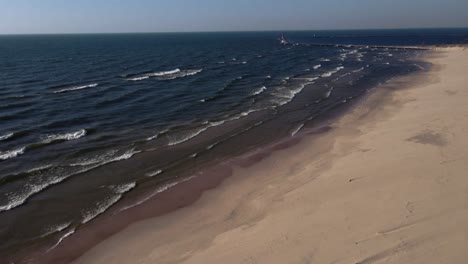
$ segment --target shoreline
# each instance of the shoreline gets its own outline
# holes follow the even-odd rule
[[[232,263],[245,261],[255,263],[307,263],[311,262],[362,263],[386,259],[395,263],[436,263],[463,259],[463,239],[463,232],[468,228],[452,225],[467,219],[461,196],[468,182],[461,178],[464,158],[453,159],[450,154],[463,154],[463,144],[456,132],[463,131],[460,124],[453,123],[449,126],[439,126],[447,119],[462,119],[464,115],[456,110],[452,116],[449,107],[463,109],[462,100],[452,95],[464,92],[457,86],[463,79],[463,67],[454,73],[449,73],[465,63],[467,53],[459,47],[434,51],[429,60],[436,65],[429,72],[402,78],[375,90],[362,102],[336,122],[331,130],[316,139],[305,138],[299,143],[267,156],[261,155],[253,159],[259,161],[249,167],[236,166],[229,177],[216,188],[208,190],[192,205],[165,215],[135,223],[101,243],[77,259],[74,263],[151,263],[210,263],[222,261]],[[438,255],[426,253],[437,248]]]
[[[320,169],[316,173],[320,173],[330,167],[336,157],[328,155],[333,151],[336,137],[344,136],[341,126],[348,126],[357,120],[344,121],[364,107],[370,107],[374,110],[367,110],[365,119],[380,113],[374,109],[384,102],[387,106],[389,98],[394,91],[392,87],[402,80],[399,79],[372,91],[361,98],[350,107],[348,111],[324,123],[331,124],[312,128],[302,128],[300,137],[292,137],[268,147],[259,152],[254,151],[236,158],[229,162],[225,161],[213,167],[201,177],[196,177],[188,181],[181,182],[166,192],[162,192],[153,196],[146,202],[130,209],[124,214],[113,214],[121,207],[113,209],[95,221],[80,229],[76,235],[67,238],[66,243],[60,244],[58,253],[48,257],[31,256],[32,263],[46,263],[52,261],[63,263],[76,259],[75,263],[93,263],[93,253],[108,244],[114,244],[116,240],[125,245],[126,240],[118,239],[129,229],[151,222],[161,225],[174,222],[179,218],[186,218],[198,214],[197,210],[206,210],[210,205],[210,200],[214,200],[226,198],[224,191],[229,192],[231,188],[240,188],[236,185],[252,182],[261,181],[280,180],[257,175],[272,168],[285,169],[281,166],[290,166],[290,159],[297,151],[301,152],[315,148],[313,163],[317,161],[321,162]],[[404,85],[412,86],[416,76],[411,76],[402,77]],[[281,162],[286,156],[286,165],[276,164]],[[344,134],[348,136],[354,133],[347,130]],[[287,174],[294,176],[296,172],[293,170]],[[245,190],[239,193],[242,198]],[[174,201],[169,204],[162,204],[168,201]],[[427,73],[418,73],[418,77]],[[261,187],[267,186],[263,181]],[[321,155],[332,159],[327,160]],[[349,179],[353,182],[359,179]],[[226,230],[216,230],[221,233]],[[116,257],[112,262],[118,262]],[[99,244],[91,249],[90,246]],[[273,164],[271,160],[277,160]],[[118,219],[110,219],[118,216]],[[317,138],[316,134],[321,134]],[[299,161],[304,163],[304,159]],[[106,252],[102,252],[104,257]]]

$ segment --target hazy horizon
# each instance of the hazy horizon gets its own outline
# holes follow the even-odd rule
[[[152,33],[262,31],[340,30],[389,29],[442,28],[468,28],[468,2],[457,0],[417,0],[409,3],[402,0],[389,1],[385,0],[377,2],[370,0],[344,1],[333,0],[325,2],[321,1],[294,0],[290,1],[242,0],[234,2],[224,3],[215,0],[185,1],[178,0],[169,2],[144,0],[136,2],[120,2],[116,0],[100,1],[85,0],[74,2],[65,2],[57,0],[31,1],[22,0],[13,2],[3,1],[0,13],[0,34],[72,34],[95,33]]]

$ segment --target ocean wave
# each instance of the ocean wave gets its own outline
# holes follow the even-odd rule
[[[211,126],[207,126],[199,128],[190,131],[188,132],[180,132],[176,134],[170,135],[168,135],[169,141],[168,146],[173,146],[182,143],[191,139],[199,135],[208,129]]]
[[[155,78],[159,80],[170,80],[183,77],[195,75],[203,71],[203,69],[194,69],[186,70],[174,69],[174,70],[149,73],[130,78],[126,80],[133,81],[139,81],[144,80],[150,78]]]
[[[46,252],[49,252],[54,249],[65,239],[75,233],[76,230],[74,228],[68,231],[60,237],[58,241],[52,246],[48,249],[47,250]]]
[[[110,186],[110,189],[114,191],[115,193],[119,194],[123,194],[128,192],[134,188],[136,187],[136,182],[130,182],[132,183],[118,185]]]
[[[187,181],[192,179],[196,177],[197,176],[192,176],[187,178],[186,178],[179,181],[171,182],[172,183],[167,183],[157,188],[156,189],[156,190],[145,197],[141,200],[137,202],[127,206],[121,208],[119,211],[124,211],[139,205],[147,201],[156,195],[169,189],[179,184]]]
[[[322,77],[329,77],[341,70],[345,68],[342,66],[340,66],[331,71],[325,73],[320,76]]]
[[[36,183],[25,183],[20,193],[6,193],[7,203],[0,205],[0,212],[10,210],[24,204],[29,198],[38,193],[53,185],[55,185],[75,175],[86,172],[112,162],[124,160],[131,158],[133,155],[142,152],[132,149],[114,157],[117,151],[111,151],[99,157],[80,161],[66,165],[60,166],[47,166],[31,170],[29,172],[41,172],[46,169],[50,169],[49,174],[54,174],[54,176],[48,178],[42,182]],[[65,167],[76,168],[68,173],[62,174]],[[40,174],[37,178],[41,178],[44,176]]]
[[[14,133],[7,133],[9,134],[1,135],[0,137],[0,141],[2,141],[12,138],[14,135]]]
[[[136,185],[136,183],[132,182],[132,183],[115,186],[111,186],[110,189],[116,194],[107,199],[97,202],[95,207],[86,211],[83,212],[83,217],[82,224],[84,224],[94,219],[98,216],[105,212],[106,210],[119,201],[123,196],[126,193],[133,189]]]
[[[329,98],[331,95],[334,89],[333,87],[329,89],[325,95],[325,98]]]
[[[252,92],[251,96],[255,96],[260,94],[266,90],[267,90],[267,87],[265,86],[263,86],[261,87],[256,90]]]
[[[50,186],[61,182],[67,178],[69,178],[65,176],[56,176],[46,182],[39,184],[32,184],[26,183],[23,187],[20,193],[11,194],[7,197],[9,198],[7,203],[3,205],[0,205],[0,212],[10,210],[19,206],[25,203],[31,196],[40,192]]]
[[[78,139],[82,137],[86,136],[87,132],[84,128],[80,130],[68,133],[63,134],[49,135],[46,137],[42,143],[47,143],[45,144],[51,143],[57,141],[68,141]]]
[[[5,151],[4,152],[0,151],[0,160],[6,160],[12,158],[14,158],[22,154],[24,154],[26,148],[25,147],[21,147],[13,150]]]
[[[145,176],[149,177],[153,177],[161,174],[164,172],[160,169],[157,169],[159,170],[148,172],[149,173],[145,173]]]
[[[302,124],[301,124],[297,127],[292,130],[291,135],[291,136],[295,136],[304,126],[303,122]]]
[[[310,82],[306,82],[294,88],[290,89],[284,88],[279,91],[276,91],[274,94],[276,98],[272,100],[275,105],[276,103],[276,107],[282,106],[288,103],[293,100],[294,97],[304,89],[306,85],[313,84]]]
[[[52,226],[47,227],[45,231],[41,236],[41,237],[45,237],[50,235],[54,233],[60,232],[66,229],[71,226],[72,223],[71,222],[67,222],[67,223],[60,224]]]
[[[89,88],[97,87],[98,85],[98,83],[94,83],[92,84],[84,85],[80,86],[76,86],[63,89],[52,92],[54,93],[60,93],[74,91]]]
[[[357,72],[361,72],[360,71],[364,70],[364,67],[362,67],[356,70],[351,71],[355,73]]]
[[[314,66],[313,67],[314,70],[318,69],[323,65],[319,64]]]
[[[206,121],[204,124],[205,126],[194,129],[187,131],[174,132],[174,134],[170,135],[168,135],[169,143],[168,141],[168,146],[173,146],[187,141],[199,135],[208,129],[212,127],[215,127],[224,124],[224,123],[229,120],[222,120],[218,121]]]
[[[213,148],[221,142],[222,141],[217,141],[219,142],[216,142],[206,147],[206,150],[209,150]]]

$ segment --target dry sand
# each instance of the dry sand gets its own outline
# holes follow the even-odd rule
[[[100,244],[75,261],[79,263],[326,263],[468,263],[468,51],[461,48],[438,49],[427,59],[435,65],[431,71],[407,78],[396,80],[372,93],[348,114],[333,123],[332,130],[319,136],[304,137],[300,143],[290,148],[277,151],[249,168],[236,168],[233,175],[219,187],[206,193],[192,205],[167,215],[134,224]]]

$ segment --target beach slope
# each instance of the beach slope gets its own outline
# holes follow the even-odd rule
[[[466,263],[468,239],[468,125],[468,51],[463,48],[437,49],[426,59],[433,64],[431,70],[390,82],[372,92],[350,112],[331,124],[331,129],[322,135],[305,136],[297,145],[279,150],[251,166],[239,166],[221,186],[207,192],[193,205],[163,216],[136,223],[98,245],[78,259],[74,263],[344,263]]]

